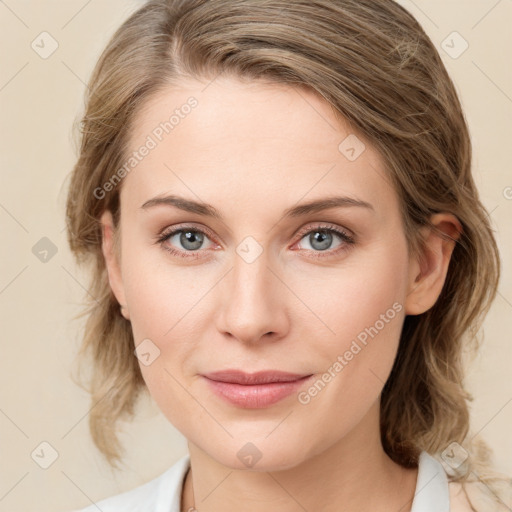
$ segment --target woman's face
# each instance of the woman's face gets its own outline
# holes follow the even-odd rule
[[[405,314],[412,275],[397,195],[389,182],[378,154],[347,126],[341,126],[326,103],[312,93],[280,85],[244,84],[233,79],[218,79],[209,85],[190,81],[156,95],[136,119],[130,143],[130,160],[121,190],[121,262],[117,279],[115,266],[109,268],[111,283],[118,299],[129,311],[140,367],[150,393],[167,418],[196,446],[224,465],[241,469],[260,457],[257,468],[272,469],[291,467],[343,441],[351,431],[378,410],[379,396],[393,364]],[[203,375],[235,368],[247,373],[274,370],[312,377],[293,383],[246,387],[232,384],[214,384]],[[180,198],[183,209],[165,197]],[[330,208],[320,208],[327,199],[332,201]]]

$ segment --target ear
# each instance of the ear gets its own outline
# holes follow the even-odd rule
[[[102,228],[102,252],[104,256],[107,270],[110,287],[121,307],[121,314],[127,319],[129,319],[129,314],[128,307],[125,296],[120,265],[119,255],[115,249],[114,240],[114,226],[112,214],[109,210],[105,210],[101,216],[100,220]]]
[[[450,259],[457,240],[462,232],[462,227],[459,221],[454,215],[446,213],[437,213],[430,218],[431,223],[437,230],[429,226],[422,228],[424,236],[423,249],[419,255],[411,258],[409,268],[409,283],[407,296],[405,302],[405,313],[409,315],[420,315],[432,307],[438,299],[446,279]]]

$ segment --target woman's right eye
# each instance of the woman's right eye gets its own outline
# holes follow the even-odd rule
[[[174,255],[187,258],[188,257],[196,258],[200,256],[197,251],[201,250],[203,244],[205,240],[209,240],[207,233],[197,228],[192,228],[180,227],[163,233],[157,240],[164,249]]]

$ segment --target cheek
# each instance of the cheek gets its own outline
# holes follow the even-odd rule
[[[376,324],[380,331],[389,331],[390,336],[396,336],[398,331],[389,327],[399,323],[395,318],[402,309],[405,297],[408,272],[406,247],[404,240],[393,240],[394,243],[376,244],[370,248],[356,252],[335,267],[325,268],[308,266],[307,280],[297,278],[298,271],[294,269],[289,272],[287,279],[293,282],[293,289],[319,320],[316,324],[326,340],[333,341],[324,345],[328,348],[346,349],[346,344],[361,334],[360,338],[364,341],[366,329]]]
[[[396,240],[396,244],[375,246],[375,250],[365,252],[331,272],[327,279],[313,279],[315,286],[302,287],[303,296],[312,310],[321,312],[320,317],[324,325],[318,323],[324,335],[315,334],[319,342],[312,348],[311,359],[324,362],[318,366],[324,380],[303,395],[303,403],[316,403],[312,407],[321,409],[337,403],[336,411],[340,411],[339,421],[349,410],[351,417],[358,418],[377,398],[389,375],[397,352],[404,316],[404,306],[407,272],[407,255],[405,243]],[[315,336],[312,328],[309,337]],[[316,286],[322,282],[324,287]]]
[[[123,280],[126,298],[130,308],[130,319],[136,347],[149,347],[152,363],[146,366],[139,356],[141,372],[151,393],[159,403],[172,390],[173,400],[167,406],[173,408],[182,406],[179,382],[183,381],[180,375],[187,372],[187,365],[197,343],[209,323],[210,299],[208,292],[219,278],[203,266],[181,267],[167,259],[165,251],[154,247],[143,250],[130,250],[128,239],[122,262]]]
[[[187,426],[181,424],[183,411],[191,409],[190,396],[185,390],[188,384],[182,375],[187,372],[187,362],[193,353],[194,343],[200,336],[197,312],[201,308],[197,306],[199,290],[189,286],[191,280],[188,272],[183,273],[178,267],[148,265],[140,253],[138,257],[126,258],[126,269],[125,290],[127,301],[130,305],[130,319],[142,375],[150,394],[165,415],[178,429]],[[146,352],[150,354],[147,358],[143,357]]]
[[[164,250],[157,247],[146,248],[132,251],[127,247],[126,256],[123,260],[123,280],[127,302],[130,306],[130,315],[133,329],[136,334],[135,338],[142,336],[146,337],[153,336],[161,339],[181,318],[185,318],[207,289],[207,283],[213,280],[213,276],[208,277],[205,271],[197,267],[187,267],[171,262]]]

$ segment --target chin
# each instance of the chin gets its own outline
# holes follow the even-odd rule
[[[262,437],[254,439],[245,436],[241,436],[224,443],[220,442],[214,446],[206,446],[201,448],[219,463],[234,470],[265,471],[278,471],[290,469],[298,465],[308,457],[305,451],[304,441],[298,438],[294,439],[279,437],[273,439]],[[244,441],[239,441],[242,437]]]

